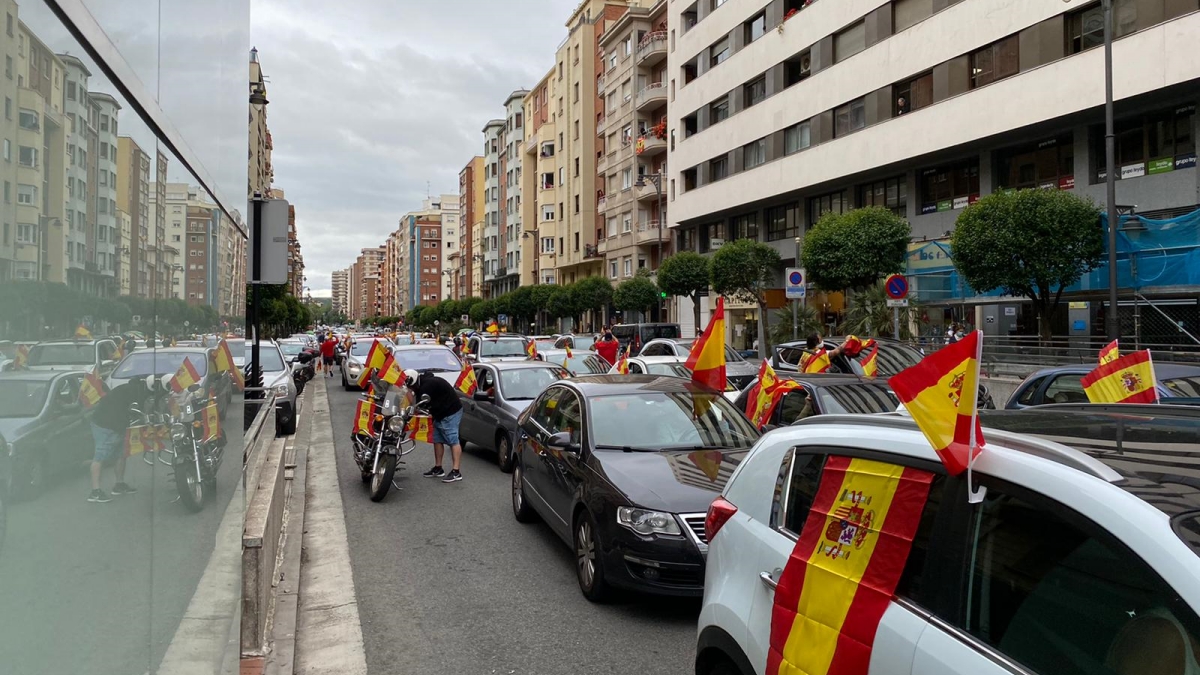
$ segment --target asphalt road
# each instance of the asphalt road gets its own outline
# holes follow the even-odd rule
[[[240,479],[242,407],[238,396],[223,423],[231,437],[218,476],[216,501],[195,515],[173,501],[177,495],[170,467],[156,462],[152,467],[135,457],[128,462],[126,479],[139,493],[114,498],[113,502],[98,504],[86,502],[90,487],[87,465],[83,463],[53,478],[43,494],[9,508],[7,535],[0,562],[0,672],[13,675],[84,673],[91,675],[138,675],[156,670],[212,554],[218,526]],[[113,470],[104,468],[101,484],[107,492],[113,484]]]
[[[543,524],[521,525],[513,519],[509,499],[510,475],[499,472],[493,453],[468,446],[462,461],[463,481],[449,485],[419,475],[432,465],[432,446],[422,443],[407,457],[408,471],[398,472],[402,492],[392,491],[382,503],[370,503],[350,450],[350,426],[357,395],[331,383],[328,392],[353,573],[368,667],[371,673],[494,675],[559,675],[585,672],[639,675],[692,673],[699,602],[631,596],[606,605],[591,604],[581,596],[575,579],[573,552]]]

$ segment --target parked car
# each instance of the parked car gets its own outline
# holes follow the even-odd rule
[[[263,375],[263,386],[271,391],[276,397],[276,436],[295,434],[298,410],[298,390],[290,368],[278,346],[272,341],[260,341],[260,349],[259,360]],[[249,362],[251,346],[247,344],[244,358]]]
[[[802,532],[824,536],[825,514],[809,528],[810,508],[821,488],[826,463],[857,457],[934,474],[897,587],[880,620],[867,673],[925,675],[1034,673],[1077,674],[1139,672],[1160,639],[1177,645],[1176,672],[1186,672],[1184,652],[1200,632],[1200,558],[1198,473],[1186,458],[1193,453],[1200,422],[1108,413],[1094,414],[1036,409],[1025,411],[995,411],[982,414],[987,447],[974,469],[974,481],[987,490],[980,504],[967,501],[967,475],[948,476],[923,433],[905,416],[820,416],[767,434],[748,456],[710,508],[705,528],[710,546],[696,652],[696,674],[766,675],[776,587]],[[1137,664],[1131,669],[1116,669],[1118,663]]]
[[[227,410],[233,394],[233,387],[229,373],[216,373],[213,360],[215,349],[198,347],[172,347],[130,352],[124,357],[106,381],[107,388],[112,389],[136,378],[143,378],[152,374],[159,378],[174,375],[181,367],[185,359],[189,360],[201,378],[199,383],[203,391],[210,393],[217,401],[222,417]]]
[[[735,350],[725,344],[726,370],[727,379],[739,390],[757,378],[759,364],[747,361]],[[646,342],[638,354],[640,356],[672,356],[679,357],[686,361],[696,338],[660,338]]]
[[[682,334],[679,325],[674,323],[631,323],[629,324],[619,324],[612,327],[612,332],[621,344],[621,348],[626,350],[634,356],[640,353],[644,344],[656,339],[673,339],[680,338]]]
[[[392,353],[402,368],[433,373],[442,379],[454,384],[462,370],[463,363],[450,348],[438,345],[399,345],[392,348]]]
[[[378,343],[383,347],[390,350],[393,344],[386,338],[365,337],[355,339],[340,366],[340,373],[344,390],[361,389],[357,383],[362,371],[366,359],[374,343]]]
[[[598,339],[598,335],[592,334],[569,334],[556,337],[553,344],[554,349],[565,349],[569,346],[574,350],[591,350],[594,344]],[[539,344],[539,350],[541,349]]]
[[[527,339],[533,340],[539,353],[560,348],[556,346],[557,341],[557,337],[546,335],[537,335],[535,336],[531,336]]]
[[[32,497],[42,491],[53,474],[73,466],[81,467],[92,458],[94,445],[88,417],[79,399],[79,389],[85,372],[79,371],[48,370],[44,371],[21,371],[0,373],[0,434],[8,443],[8,483],[5,487],[6,493],[18,499]]]
[[[117,365],[117,349],[114,341],[107,339],[98,340],[64,340],[39,342],[30,348],[27,361],[28,370],[37,370],[96,371],[102,378],[108,376]]]
[[[474,395],[470,397],[460,393],[464,410],[460,428],[460,439],[497,452],[499,468],[505,472],[512,471],[512,452],[517,434],[517,418],[547,386],[570,375],[565,369],[554,364],[528,360],[520,362],[496,362],[473,365],[478,387]]]
[[[628,359],[630,375],[647,374],[677,377],[690,380],[693,372],[685,366],[686,357],[682,358],[677,356],[635,356]],[[728,380],[724,395],[730,402],[735,401],[740,393],[739,389]],[[607,370],[608,374],[617,374],[617,366],[613,365]]]
[[[1050,403],[1066,403],[1089,402],[1081,382],[1082,378],[1095,369],[1094,365],[1079,364],[1053,367],[1040,370],[1026,378],[1014,391],[1004,406],[1008,409],[1017,409]],[[1184,398],[1200,398],[1200,366],[1165,362],[1154,362],[1154,369],[1158,382],[1156,386],[1160,400],[1177,397]]]
[[[500,335],[494,337],[478,334],[469,338],[467,359],[473,362],[518,361],[529,359],[526,350],[527,340],[524,336],[510,334]]]
[[[673,377],[600,375],[568,379],[552,384],[521,414],[512,484],[512,508],[517,521],[531,522],[540,516],[555,534],[576,551],[578,584],[585,598],[599,602],[615,587],[666,595],[699,596],[702,592],[707,544],[702,534],[705,511],[747,451],[760,438],[758,433],[728,401],[689,381]]]
[[[810,416],[826,414],[874,414],[895,412],[900,403],[885,381],[864,379],[854,375],[778,373],[779,379],[789,379],[800,383],[801,387],[787,392],[776,406],[767,424],[775,426],[787,426],[797,421],[801,415]],[[752,384],[742,390],[735,401],[735,407],[744,412],[747,408],[750,392],[754,388]],[[811,398],[812,404],[807,406]]]
[[[601,374],[608,372],[610,365],[594,352],[572,349],[571,357],[567,359],[567,351],[563,349],[538,350],[538,359],[546,362],[562,366],[568,370],[572,376],[578,375]]]
[[[308,342],[296,339],[286,339],[276,341],[290,367],[298,388],[298,392],[302,394],[304,385],[315,377],[316,371],[316,362],[319,357],[319,352],[315,352]]]

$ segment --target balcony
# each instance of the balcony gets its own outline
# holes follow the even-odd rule
[[[664,83],[660,82],[648,85],[638,92],[635,98],[635,104],[636,110],[640,113],[649,111],[666,104],[667,96],[667,91]]]
[[[536,135],[535,136],[527,140],[525,144],[525,154],[533,154],[537,152],[538,146],[538,139]]]
[[[646,35],[639,44],[636,50],[637,66],[642,67],[651,67],[657,65],[667,58],[667,31],[654,31]]]
[[[599,249],[597,245],[589,244],[585,244],[584,249],[584,258],[590,259],[591,258],[597,258],[602,257],[602,253]]]
[[[602,214],[604,213],[607,207],[607,199],[604,195],[597,198],[596,210],[597,208],[597,213]]]
[[[659,224],[659,220],[639,222],[635,229],[634,243],[639,245],[648,244],[656,244],[667,239],[669,235],[664,228],[660,233]]]
[[[596,249],[599,254],[605,254],[607,251],[607,239],[602,239],[596,243]]]
[[[667,144],[666,140],[652,134],[639,137],[637,144],[637,152],[638,156],[645,158],[653,157],[666,152],[667,148]]]
[[[657,201],[659,194],[656,190],[655,186],[649,181],[645,181],[643,185],[639,186],[635,185],[635,199],[640,202],[645,201],[653,202]]]
[[[606,171],[608,162],[606,154],[601,151],[597,153],[596,170],[597,174],[602,174]]]
[[[596,127],[596,132],[598,137],[603,137],[604,135],[606,121],[606,117],[604,114],[600,114],[597,116]]]

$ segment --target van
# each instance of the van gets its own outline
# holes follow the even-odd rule
[[[681,337],[681,332],[679,324],[673,323],[631,323],[612,326],[612,332],[621,344],[621,349],[626,350],[632,355],[638,354],[645,343],[653,339],[664,338],[672,339]]]

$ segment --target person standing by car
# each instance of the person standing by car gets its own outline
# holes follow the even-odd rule
[[[602,337],[594,343],[593,350],[611,366],[616,364],[620,344],[613,334],[610,326],[606,325],[604,328]]]
[[[138,491],[124,482],[126,459],[124,449],[125,434],[130,425],[130,411],[134,404],[143,401],[149,393],[145,380],[139,377],[131,380],[105,393],[94,407],[91,422],[94,445],[94,456],[91,465],[91,492],[87,501],[94,503],[105,503],[111,501],[111,497],[100,488],[100,478],[102,465],[115,459],[115,483],[112,489],[112,495],[134,494]]]
[[[335,353],[337,342],[330,334],[321,344],[320,349],[321,357],[321,361],[327,373],[327,377],[333,377],[333,369],[335,358]]]
[[[433,432],[435,465],[422,475],[426,477],[443,477],[443,483],[450,483],[462,480],[460,469],[462,450],[459,434],[459,428],[463,413],[457,390],[447,381],[431,373],[421,374],[414,369],[405,370],[405,383],[418,401],[424,396],[429,395],[429,410],[433,420],[434,428]],[[447,445],[452,451],[452,469],[448,474],[443,471],[442,463]]]

